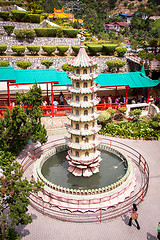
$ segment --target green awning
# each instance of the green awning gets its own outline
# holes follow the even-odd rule
[[[10,81],[16,81],[16,77],[14,67],[0,67],[0,82],[7,81],[5,82]]]
[[[149,87],[153,87],[159,84],[160,83],[160,79],[156,80],[152,80],[145,75],[141,72],[127,72],[125,73],[115,73],[103,74],[99,74],[98,78],[96,79],[96,83],[100,84],[101,87],[105,87],[122,86],[128,86],[131,88],[138,88]]]
[[[67,76],[66,72],[57,72],[56,69],[39,69],[19,70],[15,70],[14,67],[0,67],[0,82],[3,81],[16,81],[11,83],[12,84],[34,84],[35,82],[40,83],[45,83],[58,82],[57,86],[58,85],[63,85],[63,86],[72,84],[72,82]],[[98,78],[94,80],[102,87],[127,86],[131,88],[153,87],[159,84],[160,83],[160,79],[156,80],[152,80],[146,76],[144,72],[140,71],[138,72],[114,73],[103,74],[99,74]]]

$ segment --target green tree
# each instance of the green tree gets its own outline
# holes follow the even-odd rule
[[[1,209],[0,216],[0,226],[1,230],[2,240],[6,240],[6,239],[7,233],[9,230],[11,226],[12,229],[14,225],[24,224],[26,225],[32,222],[32,220],[31,216],[27,214],[28,208],[28,206],[30,202],[29,197],[30,193],[35,193],[39,191],[42,187],[42,185],[38,180],[37,183],[34,181],[29,181],[25,178],[26,179],[22,179],[23,173],[22,166],[17,162],[15,160],[11,153],[1,152],[0,152],[3,157],[0,158],[0,164],[2,173],[0,179],[0,211]],[[12,238],[7,238],[8,239],[14,239]],[[9,219],[10,221],[7,220]]]
[[[38,141],[44,144],[47,140],[47,133],[45,127],[41,124],[42,110],[41,106],[43,101],[42,92],[41,88],[36,84],[26,93],[21,93],[23,94],[16,93],[16,99],[17,105],[13,108],[11,112],[9,112],[8,107],[4,114],[4,118],[0,118],[0,150],[10,151],[15,154],[18,154],[22,148],[26,145],[29,139],[34,142]],[[19,106],[21,105],[26,107]]]
[[[110,72],[114,72],[116,70],[117,73],[121,67],[122,68],[124,65],[125,67],[126,62],[125,61],[117,60],[107,60],[106,63],[108,67],[108,71]]]

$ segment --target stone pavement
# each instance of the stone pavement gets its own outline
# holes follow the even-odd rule
[[[27,240],[84,240],[146,240],[144,239],[156,240],[158,222],[160,221],[160,158],[159,154],[160,146],[160,141],[153,141],[133,140],[121,139],[115,138],[118,140],[132,147],[138,151],[144,156],[146,160],[149,165],[150,171],[150,175],[149,188],[144,200],[138,207],[139,218],[138,219],[141,229],[138,231],[133,220],[132,228],[127,225],[129,220],[129,214],[124,215],[115,219],[106,221],[101,223],[77,223],[65,222],[50,218],[46,216],[41,214],[31,207],[29,207],[29,212],[33,218],[33,222],[26,226],[22,226],[18,227],[19,232],[21,232],[22,239]],[[49,136],[49,140],[57,138],[57,135]],[[65,133],[58,135],[58,137],[63,137]]]

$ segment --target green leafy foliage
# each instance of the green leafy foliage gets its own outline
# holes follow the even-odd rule
[[[157,61],[160,61],[160,53],[158,53],[155,57]]]
[[[78,53],[80,48],[80,45],[72,45],[72,50],[76,53]],[[88,48],[86,45],[85,47],[86,51]]]
[[[44,20],[44,16],[42,16],[39,14],[28,14],[28,16],[30,20],[31,23],[39,23]]]
[[[97,121],[102,123],[103,122],[107,121],[111,116],[109,112],[107,111],[101,111],[101,112],[97,120]]]
[[[127,107],[119,107],[118,110],[119,112],[123,113],[127,111]]]
[[[11,153],[1,152],[2,156],[0,160],[1,169],[3,170],[3,175],[0,179],[0,199],[1,197],[0,206],[1,210],[0,219],[1,227],[2,239],[6,239],[5,236],[10,235],[12,235],[12,238],[6,238],[9,239],[20,239],[18,238],[13,238],[13,226],[15,225],[24,224],[26,225],[32,222],[32,220],[31,216],[27,214],[28,208],[29,202],[30,204],[29,197],[29,196],[31,192],[35,193],[42,189],[42,183],[33,181],[29,181],[25,178],[26,179],[22,179],[23,173],[22,167],[18,162],[14,161],[14,158]],[[6,209],[7,211],[7,216],[3,214]],[[11,220],[6,222],[5,217],[10,219]],[[12,232],[8,232],[12,230]],[[7,154],[6,156],[4,155]]]
[[[104,54],[109,55],[114,55],[114,53],[117,46],[118,48],[118,45],[116,44],[103,44],[103,46],[102,50]]]
[[[25,46],[13,46],[11,47],[12,51],[17,53],[17,55],[22,55],[25,51]]]
[[[27,13],[26,11],[12,10],[11,12],[13,16],[13,20],[19,22],[25,22],[25,20]]]
[[[6,51],[7,47],[7,45],[0,45],[0,54],[2,54]]]
[[[4,21],[8,21],[10,17],[10,13],[6,11],[0,11],[0,19],[1,17]]]
[[[38,141],[44,144],[47,140],[47,133],[45,127],[41,123],[42,111],[41,107],[43,99],[42,94],[42,89],[35,84],[27,93],[21,93],[23,94],[16,93],[16,100],[17,104],[13,108],[11,112],[9,112],[8,107],[4,113],[4,118],[0,118],[0,149],[5,151],[9,151],[15,154],[18,154],[24,146],[25,146],[29,139],[34,142]],[[26,107],[22,107],[22,105],[25,106]]]
[[[102,45],[96,44],[91,44],[86,46],[88,46],[88,49],[91,55],[98,55],[96,54],[102,51]]]
[[[17,66],[23,69],[26,69],[32,65],[32,62],[23,60],[19,61],[16,62]]]
[[[55,45],[43,45],[42,47],[43,51],[47,53],[47,55],[52,55],[52,54],[56,49],[57,46]]]
[[[69,46],[67,45],[58,45],[57,47],[57,51],[58,50],[60,55],[64,55],[64,54],[69,48]]]
[[[156,131],[147,123],[143,121],[133,121],[125,122],[121,121],[123,122],[117,122],[109,123],[102,127],[102,129],[98,132],[101,134],[102,134],[121,137],[138,139],[151,140],[158,140],[160,135],[160,131]]]
[[[127,48],[125,47],[116,47],[115,49],[116,53],[117,51],[118,57],[123,57],[126,52],[127,52]]]
[[[10,25],[4,25],[3,27],[9,37],[11,34],[12,34],[15,27],[16,26]]]
[[[140,109],[135,109],[129,112],[129,116],[135,121],[137,121],[139,118],[142,112],[142,110]]]
[[[125,61],[117,60],[108,60],[107,59],[106,64],[108,67],[108,71],[110,72],[114,72],[116,70],[117,73],[121,67],[122,68],[124,65],[125,67],[126,62]]]
[[[18,38],[34,38],[35,37],[35,33],[34,29],[16,29],[14,32],[15,36]]]
[[[76,29],[62,29],[64,37],[72,38],[76,38],[78,33],[78,30]]]
[[[28,45],[27,48],[31,53],[33,55],[37,55],[40,50],[40,46],[38,45]]]
[[[0,61],[0,67],[6,67],[10,65],[9,61],[1,60]]]
[[[66,63],[62,65],[62,69],[65,71],[71,72],[72,70],[73,72],[73,67],[68,65],[68,63]]]
[[[57,32],[57,28],[36,28],[34,29],[37,37],[56,37]]]
[[[43,60],[42,59],[41,64],[46,66],[46,68],[49,68],[51,65],[52,67],[53,61],[49,60]]]

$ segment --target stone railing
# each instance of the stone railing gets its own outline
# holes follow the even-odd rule
[[[127,104],[126,107],[127,107],[126,116],[127,118],[129,116],[129,112],[133,110],[134,109],[140,109],[138,108],[142,109],[142,117],[144,115],[148,115],[148,112],[147,107],[150,105],[146,103],[138,103],[136,104]],[[143,109],[144,107],[144,111]]]
[[[155,105],[153,104],[149,104],[148,115],[153,116],[154,116],[158,113],[160,112],[159,108]]]

